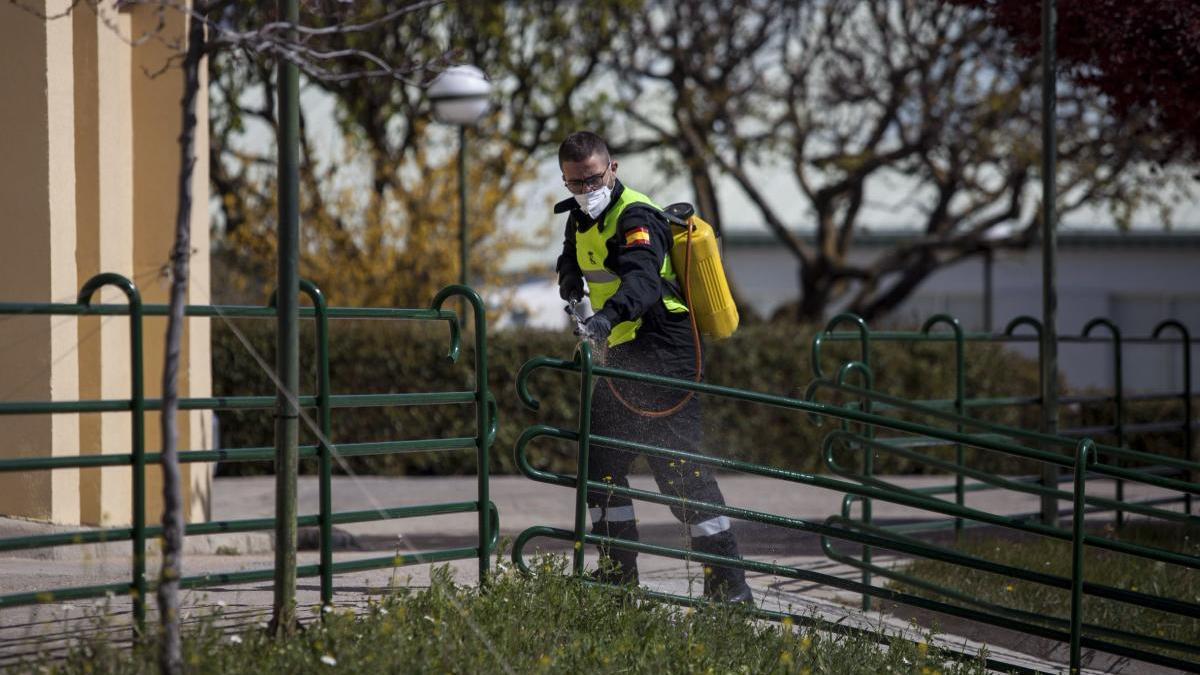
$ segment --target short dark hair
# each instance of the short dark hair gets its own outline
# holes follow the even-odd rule
[[[607,144],[602,137],[590,131],[579,131],[569,134],[559,147],[558,158],[560,166],[567,162],[578,162],[585,161],[595,154],[600,154],[606,157],[610,156]]]

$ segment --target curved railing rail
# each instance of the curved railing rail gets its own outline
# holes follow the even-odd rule
[[[1060,406],[1087,404],[1112,404],[1115,411],[1120,411],[1109,425],[1060,430],[1057,435],[1061,437],[1105,434],[1120,435],[1121,441],[1131,433],[1172,431],[1181,433],[1182,448],[1193,448],[1191,459],[1198,462],[1192,441],[1200,421],[1194,416],[1194,400],[1197,394],[1193,389],[1191,373],[1192,351],[1197,342],[1182,323],[1171,318],[1156,325],[1149,336],[1125,336],[1109,319],[1097,318],[1086,323],[1079,336],[1059,335],[1060,343],[1106,345],[1112,346],[1114,385],[1112,395],[1062,395],[1059,400]],[[870,330],[860,318],[853,315],[842,315],[832,320],[812,339],[810,359],[815,379],[831,379],[824,371],[823,347],[829,343],[858,342],[867,355],[871,346],[883,342],[928,343],[955,342],[956,389],[965,384],[965,359],[960,356],[965,345],[971,343],[988,343],[1040,345],[1041,323],[1033,317],[1023,316],[1012,319],[1002,333],[956,331],[950,332],[931,332],[930,328],[938,323],[958,322],[951,315],[940,314],[929,319],[920,331]],[[1131,394],[1125,392],[1124,377],[1127,347],[1152,345],[1178,348],[1182,357],[1183,388],[1178,392]],[[999,397],[927,400],[923,404],[952,409],[982,409],[1041,405],[1041,397],[1032,395],[1014,395]],[[1184,410],[1181,419],[1162,422],[1131,424],[1126,421],[1128,402],[1180,401]],[[852,331],[837,331],[838,324],[852,322],[856,329]],[[1092,336],[1095,328],[1105,328],[1108,336]],[[1032,328],[1034,335],[1017,334],[1021,327]],[[1167,332],[1174,332],[1179,339],[1171,340]],[[869,367],[870,359],[859,358]],[[885,404],[876,411],[887,409]]]
[[[302,280],[300,290],[310,298],[313,306],[300,308],[300,316],[316,320],[317,393],[297,396],[299,407],[318,411],[319,443],[299,447],[299,457],[319,460],[319,512],[298,517],[298,526],[317,526],[321,532],[319,564],[298,566],[297,576],[320,576],[322,604],[333,604],[334,574],[415,564],[477,558],[482,581],[498,543],[499,515],[489,496],[489,453],[496,434],[496,403],[488,388],[484,302],[472,288],[455,285],[438,292],[429,309],[329,308],[316,285]],[[0,608],[116,594],[132,596],[135,635],[144,629],[147,594],[155,585],[145,577],[146,539],[161,535],[161,527],[147,526],[145,511],[145,468],[161,462],[161,454],[145,452],[144,412],[161,410],[163,401],[143,396],[143,318],[168,314],[166,305],[143,305],[134,283],[118,274],[101,274],[85,283],[77,303],[0,303],[0,315],[130,316],[131,328],[131,394],[129,399],[62,401],[0,401],[0,415],[130,412],[132,417],[132,447],[129,453],[58,457],[0,459],[0,473],[110,466],[132,467],[131,526],[0,539],[0,552],[66,545],[132,541],[132,574],[129,582],[50,589],[0,595]],[[474,311],[474,390],[424,393],[334,395],[329,385],[329,319],[378,319],[446,322],[451,337],[447,358],[456,362],[462,349],[457,313],[440,308],[452,296],[462,296]],[[466,449],[475,450],[479,475],[476,500],[345,512],[332,510],[332,469],[334,458]],[[478,513],[478,540],[475,546],[381,556],[338,562],[333,561],[332,525],[472,512]],[[461,404],[474,403],[476,422],[474,436],[357,443],[332,443],[332,410],[353,407]],[[179,410],[273,410],[277,399],[272,395],[182,398]],[[270,460],[276,456],[274,447],[180,451],[180,463]],[[266,307],[189,305],[184,309],[187,317],[276,318],[273,299]],[[184,534],[193,535],[269,530],[275,527],[274,517],[188,524]],[[183,588],[273,580],[274,569],[183,577]],[[90,304],[96,289],[116,284],[130,300],[127,306]]]
[[[543,425],[528,427],[516,443],[515,452],[520,472],[534,480],[576,489],[573,530],[537,526],[523,531],[513,543],[514,564],[528,571],[523,552],[532,539],[544,537],[573,541],[572,570],[583,576],[585,545],[602,545],[805,580],[1069,643],[1071,667],[1078,668],[1083,647],[1177,668],[1200,669],[1200,663],[1114,642],[1110,638],[1137,641],[1140,636],[1083,624],[1082,597],[1090,595],[1185,616],[1200,614],[1200,604],[1083,581],[1083,549],[1091,546],[1200,570],[1200,559],[1162,549],[1115,541],[1087,534],[1082,526],[1087,507],[1086,474],[1107,472],[1133,480],[1147,478],[1131,471],[1098,463],[1095,443],[1043,434],[1032,439],[1073,446],[1073,455],[1065,456],[1009,440],[1016,430],[991,428],[992,434],[969,434],[956,428],[970,426],[973,421],[942,410],[956,426],[954,430],[890,417],[866,410],[594,365],[588,344],[581,343],[571,361],[541,356],[525,363],[517,377],[517,393],[526,406],[536,409],[539,403],[528,390],[532,373],[544,369],[580,373],[579,423],[574,430]],[[626,380],[787,409],[841,422],[841,429],[833,432],[829,448],[841,438],[870,440],[868,435],[850,432],[849,424],[867,430],[878,429],[998,452],[1071,470],[1072,523],[1070,530],[993,514],[886,484],[866,484],[709,456],[591,434],[589,394],[596,377]],[[937,600],[795,567],[720,556],[590,534],[586,528],[586,493],[590,488],[654,503],[698,509],[718,515],[814,533],[825,537],[1011,576],[1071,592],[1070,619],[1049,627],[1026,616],[991,611],[977,604],[966,606]],[[595,480],[587,475],[587,455],[592,442],[614,448],[827,489],[863,500],[880,500],[949,517],[1032,533],[1070,543],[1072,550],[1072,573],[1069,578],[1020,570],[907,538],[849,518],[822,523],[766,512],[697,501]],[[527,449],[532,440],[543,437],[572,442],[580,448],[575,476],[538,469],[529,460]],[[845,384],[845,376],[857,370],[869,384],[870,368],[860,361],[857,367],[840,369],[837,381],[845,392],[873,402],[880,400],[870,388]],[[1197,653],[1195,646],[1157,638],[1138,641],[1139,646],[1167,647],[1185,653]],[[1200,485],[1177,479],[1152,476],[1175,489],[1200,493]],[[656,592],[655,597],[687,603],[694,599]],[[882,568],[867,561],[869,572],[880,573]],[[759,612],[768,619],[779,613]]]
[[[1063,431],[1059,434],[1108,434],[1116,440],[1116,446],[1099,446],[1111,460],[1125,459],[1153,466],[1136,469],[1139,475],[1181,476],[1195,484],[1198,463],[1194,461],[1191,373],[1191,338],[1184,324],[1171,319],[1158,324],[1150,337],[1126,338],[1112,321],[1099,317],[1086,323],[1078,337],[1063,337],[1062,341],[1112,345],[1113,392],[1111,396],[1062,396],[1059,404],[1112,404],[1112,424]],[[967,333],[952,327],[956,389],[954,400],[917,401],[865,393],[862,388],[847,387],[843,377],[831,378],[822,371],[821,344],[839,341],[858,342],[867,354],[870,342],[900,341],[914,343],[931,341],[928,328],[934,323],[958,324],[951,316],[940,315],[927,321],[920,331],[872,332],[858,317],[841,318],[856,324],[856,330],[836,332],[837,324],[832,322],[812,341],[815,378],[805,396],[811,400],[820,388],[836,389],[856,401],[848,405],[865,410],[869,401],[875,411],[918,413],[935,417],[940,423],[954,422],[956,431],[972,425],[966,410],[1042,404],[1040,397],[1009,397],[964,399],[965,370],[964,345],[966,341],[1017,342],[1026,341],[1014,331],[1028,325],[1040,337],[1041,324],[1031,317],[1019,317],[1010,322],[1003,334]],[[885,489],[905,490],[899,486],[874,478],[871,470],[852,471],[836,461],[835,452],[840,446],[852,453],[888,453],[951,475],[955,483],[908,491],[929,495],[954,493],[956,503],[962,503],[965,492],[1001,489],[1056,500],[1073,498],[1071,494],[1056,488],[1059,483],[1071,481],[1069,476],[1006,478],[964,466],[961,443],[955,445],[956,462],[952,463],[927,454],[924,450],[947,444],[936,439],[903,437],[882,438],[834,432],[826,436],[823,457],[825,466],[835,475]],[[1169,329],[1177,333],[1183,356],[1184,385],[1180,393],[1129,395],[1124,392],[1124,344],[1165,344],[1160,337]],[[1177,497],[1149,498],[1131,503],[1124,498],[1125,477],[1114,478],[1115,499],[1086,498],[1085,512],[1113,512],[1119,527],[1127,513],[1188,525],[1200,522],[1191,515],[1192,492],[1185,490]],[[962,594],[895,570],[884,570],[865,556],[857,559],[836,551],[828,537],[822,537],[822,548],[831,559],[860,569],[865,582],[875,573],[948,598],[960,599]],[[1183,460],[1144,453],[1134,454],[1112,449],[1125,448],[1129,433],[1182,431]],[[1182,398],[1183,415],[1178,421],[1127,424],[1127,402],[1169,401]],[[846,495],[840,516],[832,516],[829,522],[856,523],[870,528],[869,499]],[[897,535],[948,527],[945,519],[929,519],[890,526],[885,530]],[[1000,425],[982,426],[978,436],[1044,442],[1047,438],[1012,430],[1002,436]],[[1043,518],[1040,512],[1014,515],[1025,523]],[[864,361],[845,361],[839,370],[849,367],[871,370]],[[858,522],[850,519],[854,502],[863,504]],[[1176,505],[1182,500],[1184,513],[1159,507]],[[1091,337],[1097,328],[1106,331],[1106,337]],[[962,532],[962,520],[954,519],[955,531]],[[953,413],[933,415],[930,407]],[[1070,514],[1072,509],[1055,510],[1060,516]],[[965,477],[979,482],[965,486]],[[864,607],[869,606],[869,597],[863,596]]]
[[[1016,428],[975,418],[960,416],[935,404],[910,401],[898,396],[847,384],[838,380],[818,379],[809,384],[805,397],[811,400],[821,388],[836,390],[855,397],[870,399],[877,410],[882,408],[888,411],[897,410],[918,414],[942,421],[973,428],[995,435],[1063,448],[1068,448],[1077,443],[1076,439]],[[1162,476],[1146,470],[1139,471],[1109,464],[1098,464],[1094,472],[1112,478],[1138,481],[1187,494],[1195,494],[1195,483],[1175,476],[1188,476],[1200,469],[1200,462],[1132,450],[1104,444],[1096,444],[1098,451],[1105,456],[1156,465],[1176,471],[1172,475]],[[1051,452],[1041,451],[1041,456],[1032,458],[1069,469],[1070,462]],[[846,407],[851,410],[854,403]]]

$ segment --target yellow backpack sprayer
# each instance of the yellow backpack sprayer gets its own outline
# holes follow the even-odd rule
[[[673,243],[670,253],[672,266],[675,271],[690,315],[696,358],[696,381],[700,382],[702,362],[700,334],[718,340],[728,338],[738,327],[739,317],[721,261],[717,233],[711,225],[696,215],[693,205],[686,203],[674,203],[662,211],[672,225]],[[643,410],[626,401],[617,390],[610,379],[605,379],[612,393],[627,409],[641,416],[654,418],[669,416],[679,411],[695,393],[690,391],[676,404],[664,410],[654,411]],[[575,322],[576,333],[587,339],[586,330],[573,302],[565,309]]]
[[[724,339],[732,335],[738,327],[739,317],[721,261],[717,234],[711,225],[696,215],[692,204],[676,203],[667,207],[664,212],[672,223],[674,243],[671,252],[672,265],[681,281],[685,302],[700,333],[717,340]]]

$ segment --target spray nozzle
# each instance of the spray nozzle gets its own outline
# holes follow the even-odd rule
[[[574,334],[585,339],[590,339],[589,332],[586,326],[585,318],[581,316],[578,306],[578,300],[568,300],[568,304],[563,310],[568,314],[572,321],[572,329]]]

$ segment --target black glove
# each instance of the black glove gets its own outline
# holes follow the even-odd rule
[[[559,283],[560,296],[564,301],[571,302],[577,302],[583,299],[584,293],[584,285],[582,277],[570,274],[560,274]]]
[[[611,320],[604,313],[597,313],[585,320],[582,327],[586,332],[588,338],[596,342],[601,342],[606,341],[612,331],[613,327]]]

